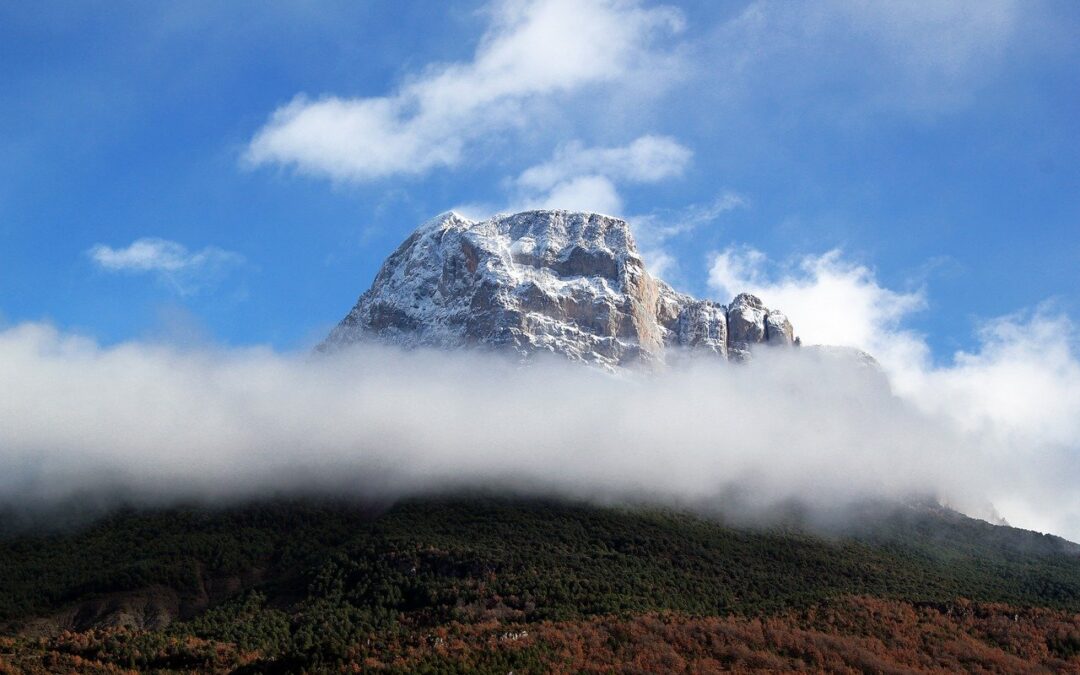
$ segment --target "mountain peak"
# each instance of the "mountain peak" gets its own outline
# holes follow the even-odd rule
[[[512,351],[524,360],[546,352],[611,369],[632,364],[659,364],[678,354],[704,352],[740,360],[748,356],[753,345],[762,343],[793,344],[792,326],[781,313],[768,309],[757,297],[742,293],[728,306],[681,294],[647,273],[627,222],[601,214],[560,210],[533,210],[473,221],[451,211],[425,222],[385,261],[373,284],[319,348],[328,350],[356,342],[375,340],[409,348],[423,346],[450,348],[481,346]]]

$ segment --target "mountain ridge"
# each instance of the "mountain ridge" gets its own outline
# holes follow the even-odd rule
[[[740,362],[762,345],[799,345],[788,317],[751,294],[739,294],[727,305],[681,293],[647,272],[627,221],[595,213],[555,210],[532,210],[474,221],[451,211],[423,223],[385,260],[369,289],[318,348],[330,352],[353,343],[375,340],[409,348],[425,346],[453,349],[478,345],[511,352],[525,361],[540,353],[551,353],[611,370],[630,365],[658,366],[700,353]]]

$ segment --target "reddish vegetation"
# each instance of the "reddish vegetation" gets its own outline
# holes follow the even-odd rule
[[[716,617],[695,618],[672,614],[652,614],[626,618],[603,617],[577,622],[548,623],[512,628],[501,625],[454,626],[436,632],[426,645],[411,645],[380,661],[370,653],[356,655],[367,665],[403,668],[432,660],[432,649],[442,660],[465,666],[483,666],[492,652],[536,649],[549,672],[609,672],[613,667],[626,672],[676,672],[699,673],[738,670],[802,670],[842,672],[966,671],[1021,672],[1050,669],[1060,672],[1080,672],[1080,616],[1046,609],[1016,610],[1004,605],[979,605],[961,601],[945,607],[916,606],[908,603],[861,597],[850,598],[803,612],[766,618]]]
[[[375,636],[351,649],[351,662],[338,665],[343,670],[388,669],[402,671],[455,668],[506,672],[508,665],[520,672],[674,672],[697,673],[756,670],[857,672],[964,671],[1011,672],[1051,671],[1080,673],[1080,615],[1046,609],[1016,609],[1005,605],[956,602],[941,607],[863,597],[853,597],[795,612],[765,618],[727,617],[691,617],[679,614],[648,614],[629,617],[598,617],[581,621],[514,624],[495,621],[450,625],[401,637]],[[267,666],[258,653],[243,653],[233,645],[187,637],[147,641],[147,634],[121,630],[66,633],[52,640],[0,641],[0,672],[128,672],[132,666],[184,670],[228,670],[242,665]],[[139,652],[153,642],[155,654]]]

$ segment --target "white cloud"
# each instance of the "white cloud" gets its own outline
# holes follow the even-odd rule
[[[1076,327],[1065,315],[1055,314],[1047,305],[1030,312],[1001,317],[983,323],[979,331],[980,347],[976,352],[956,352],[952,367],[928,370],[925,374],[926,380],[918,391],[933,408],[949,405],[962,412],[959,418],[967,430],[990,429],[1021,441],[1028,440],[1032,433],[1052,445],[1066,446],[1080,440],[1080,363],[1076,358]]]
[[[671,137],[644,135],[623,147],[586,147],[576,141],[560,147],[549,161],[526,169],[514,182],[517,195],[514,210],[533,208],[550,208],[599,212],[611,215],[622,215],[623,202],[615,183],[653,183],[681,175],[692,157],[692,152]]]
[[[612,180],[603,175],[587,175],[568,179],[552,186],[549,192],[538,197],[527,198],[516,210],[539,208],[597,212],[616,216],[621,214],[623,206],[622,198]]]
[[[792,264],[779,267],[774,275],[769,275],[769,260],[762,252],[749,248],[730,248],[714,256],[709,273],[709,284],[725,299],[744,291],[756,294],[787,314],[805,342],[856,347],[869,351],[885,364],[904,363],[925,358],[925,345],[920,337],[903,328],[902,321],[913,312],[926,306],[923,291],[897,292],[879,285],[872,270],[865,266],[844,260],[840,251],[834,250],[819,256],[806,256]]]
[[[506,183],[511,194],[508,205],[501,208],[482,204],[466,204],[453,208],[460,213],[486,219],[496,210],[512,212],[533,209],[560,209],[597,212],[615,216],[622,216],[624,204],[617,184],[641,184],[654,183],[682,175],[692,157],[692,151],[667,136],[644,135],[624,146],[608,147],[587,147],[579,142],[566,143],[558,148],[551,159],[526,169],[516,178]]]
[[[844,260],[838,251],[806,257],[792,265],[771,266],[765,255],[751,249],[730,249],[714,256],[709,283],[726,298],[738,291],[750,291],[787,314],[806,343],[847,345],[867,350],[881,362],[896,393],[929,416],[946,420],[959,433],[980,437],[986,470],[1002,474],[990,497],[1004,515],[1019,524],[1043,530],[1080,534],[1080,498],[1074,488],[1080,477],[1080,356],[1077,351],[1077,329],[1068,318],[1043,307],[1033,312],[996,318],[982,324],[976,350],[957,352],[949,363],[933,364],[925,337],[904,327],[905,318],[926,305],[924,291],[899,292],[881,286],[870,268]],[[1057,508],[1046,508],[1045,503],[1059,504]]]
[[[581,176],[601,175],[610,179],[634,183],[652,183],[681,175],[692,158],[692,152],[672,138],[664,136],[644,135],[623,147],[589,148],[576,141],[559,147],[551,160],[527,169],[516,179],[517,186],[523,189],[535,191],[551,190],[565,182]]]
[[[297,171],[342,181],[366,181],[396,174],[422,174],[434,168],[459,165],[471,143],[488,134],[528,124],[536,99],[570,93],[587,86],[613,83],[650,69],[657,54],[652,47],[659,37],[682,29],[682,16],[670,7],[644,8],[630,0],[502,0],[489,9],[491,21],[470,62],[433,65],[388,96],[348,99],[329,96],[314,100],[302,95],[277,110],[251,141],[245,157],[251,163],[293,166]]]
[[[123,248],[115,248],[99,243],[88,250],[87,254],[101,269],[112,272],[143,273],[152,273],[181,293],[191,292],[206,284],[217,280],[228,269],[244,262],[241,255],[212,246],[193,252],[177,242],[156,238],[140,238]]]

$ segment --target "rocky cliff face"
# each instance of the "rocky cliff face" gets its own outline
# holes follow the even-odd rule
[[[496,216],[478,223],[448,212],[422,225],[386,260],[370,288],[319,348],[327,351],[356,342],[375,340],[407,347],[428,346],[444,348],[483,346],[512,351],[524,359],[546,352],[608,368],[637,364],[660,364],[692,354],[708,354],[735,360],[745,359],[760,345],[791,345],[797,343],[791,324],[782,313],[766,308],[758,297],[741,293],[728,306],[679,293],[647,273],[626,222],[599,214],[543,210]]]

